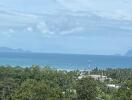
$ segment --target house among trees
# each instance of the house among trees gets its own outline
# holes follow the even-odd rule
[[[88,75],[95,80],[97,80],[104,81],[108,79],[108,77],[107,76],[97,75]]]

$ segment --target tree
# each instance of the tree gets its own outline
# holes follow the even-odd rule
[[[52,100],[52,98],[62,98],[62,93],[61,89],[57,86],[52,86],[56,84],[50,82],[46,82],[42,80],[43,81],[37,81],[32,79],[28,80],[30,79],[27,80],[21,84],[22,85],[18,88],[16,90],[12,95],[12,100]]]
[[[80,80],[79,79],[76,86],[77,98],[79,100],[95,100],[97,96],[97,85],[95,80],[91,78],[87,77],[88,78],[84,78]]]
[[[126,81],[128,82],[124,83],[124,85],[122,85],[120,89],[118,91],[116,95],[118,99],[119,100],[132,100],[132,80],[129,80],[131,81]]]

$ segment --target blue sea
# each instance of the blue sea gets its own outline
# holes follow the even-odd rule
[[[22,66],[27,66],[27,67],[32,65],[35,64],[43,66],[48,66],[59,69],[78,69],[82,70],[87,69],[92,69],[96,67],[101,68],[131,68],[132,66],[132,57],[124,56],[109,56],[97,55],[93,55],[75,54],[53,54],[35,53],[0,53],[0,65],[5,65]]]

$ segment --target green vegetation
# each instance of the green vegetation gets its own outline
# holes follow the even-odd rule
[[[87,71],[82,72],[78,71],[64,71],[48,68],[50,67],[44,67],[42,68],[36,65],[33,65],[33,66],[25,68],[22,67],[0,66],[0,100],[132,100],[132,69],[110,69],[100,70],[97,68],[91,71],[92,76],[93,75],[102,75],[102,73],[110,78],[112,78],[112,80],[106,79],[104,81],[96,80],[93,78],[89,76],[89,72]],[[109,87],[108,88],[107,84],[115,84],[120,86],[119,88]],[[83,72],[83,77],[81,78],[77,78],[82,74]]]
[[[97,94],[97,83],[94,79],[90,78],[83,78],[79,80],[78,81],[76,87],[77,95],[78,93],[77,98],[80,100],[96,100]]]

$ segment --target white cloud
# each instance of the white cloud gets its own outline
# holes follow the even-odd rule
[[[61,31],[60,34],[61,35],[68,35],[74,33],[83,31],[83,28],[81,27],[77,27],[75,28],[74,28],[70,30]]]
[[[11,34],[7,32],[2,32],[2,36],[3,34],[4,38],[7,37],[5,38],[10,38],[11,36]]]
[[[1,32],[3,36],[8,38],[12,37],[13,33],[15,33],[15,30],[11,28],[7,29],[9,30],[3,31]]]
[[[40,22],[39,24],[38,22],[37,28],[39,32],[43,34],[43,36],[48,37],[53,36],[51,35],[55,35],[55,33],[51,31],[50,30],[46,23],[44,22]]]
[[[9,10],[7,11],[3,9],[0,12],[0,28],[4,26],[8,28],[13,26],[14,27],[20,31],[23,29],[24,32],[31,32],[35,31],[36,33],[36,30],[44,36],[47,37],[52,37],[74,34],[72,33],[82,32],[84,35],[83,30],[88,31],[85,33],[87,33],[92,30],[97,31],[95,30],[100,29],[108,26],[109,29],[111,29],[109,27],[113,27],[117,29],[119,28],[115,21],[110,23],[106,21],[110,21],[107,18],[119,20],[117,19],[126,20],[132,20],[132,15],[128,9],[129,8],[125,8],[125,10],[122,2],[118,0],[114,2],[111,0],[106,1],[104,0],[57,0],[59,3],[63,5],[68,9],[72,11],[86,11],[84,12],[71,12],[62,14],[56,13],[50,15],[50,14],[45,15],[43,14],[38,15],[36,14],[23,13]],[[108,17],[103,20],[99,21],[98,19],[99,17],[97,16]],[[9,29],[9,33],[13,33],[14,31],[13,29]],[[99,16],[93,15],[94,18],[91,17],[92,13],[95,13]],[[119,26],[126,27],[123,29],[127,29],[127,25],[122,26],[122,25]],[[128,1],[123,1],[127,4],[128,4]],[[97,18],[97,19],[98,22],[96,24],[96,19],[94,19]],[[118,4],[119,2],[120,6],[118,8]],[[90,15],[91,15],[91,16],[87,16],[87,14]],[[56,15],[60,17],[59,18],[57,17],[56,16]],[[63,10],[60,11],[63,12]],[[43,19],[46,18],[48,19]],[[18,29],[21,28],[20,30]]]
[[[11,28],[7,31],[9,31],[9,33],[14,33],[15,31],[15,30]]]
[[[31,27],[27,27],[27,31],[30,32],[34,31],[33,30],[33,28]]]
[[[112,15],[116,14],[116,16],[115,17],[126,20],[132,20],[132,16],[131,12],[128,11],[123,9],[119,9],[114,11],[116,12]]]
[[[49,30],[45,22],[42,22],[38,24],[37,27],[38,30],[43,33],[48,33],[49,31]]]
[[[86,11],[89,15],[89,12],[95,13],[100,15],[101,16],[115,19],[128,20],[132,20],[132,8],[131,4],[132,6],[132,1],[130,0],[57,0],[57,1],[68,9],[72,11]]]
[[[8,27],[6,26],[10,27],[15,26],[19,27],[20,25],[20,27],[31,24],[35,24],[41,20],[41,17],[37,15],[33,14],[23,13],[10,10],[2,9],[0,7],[0,23],[1,21],[0,26],[3,26]]]

